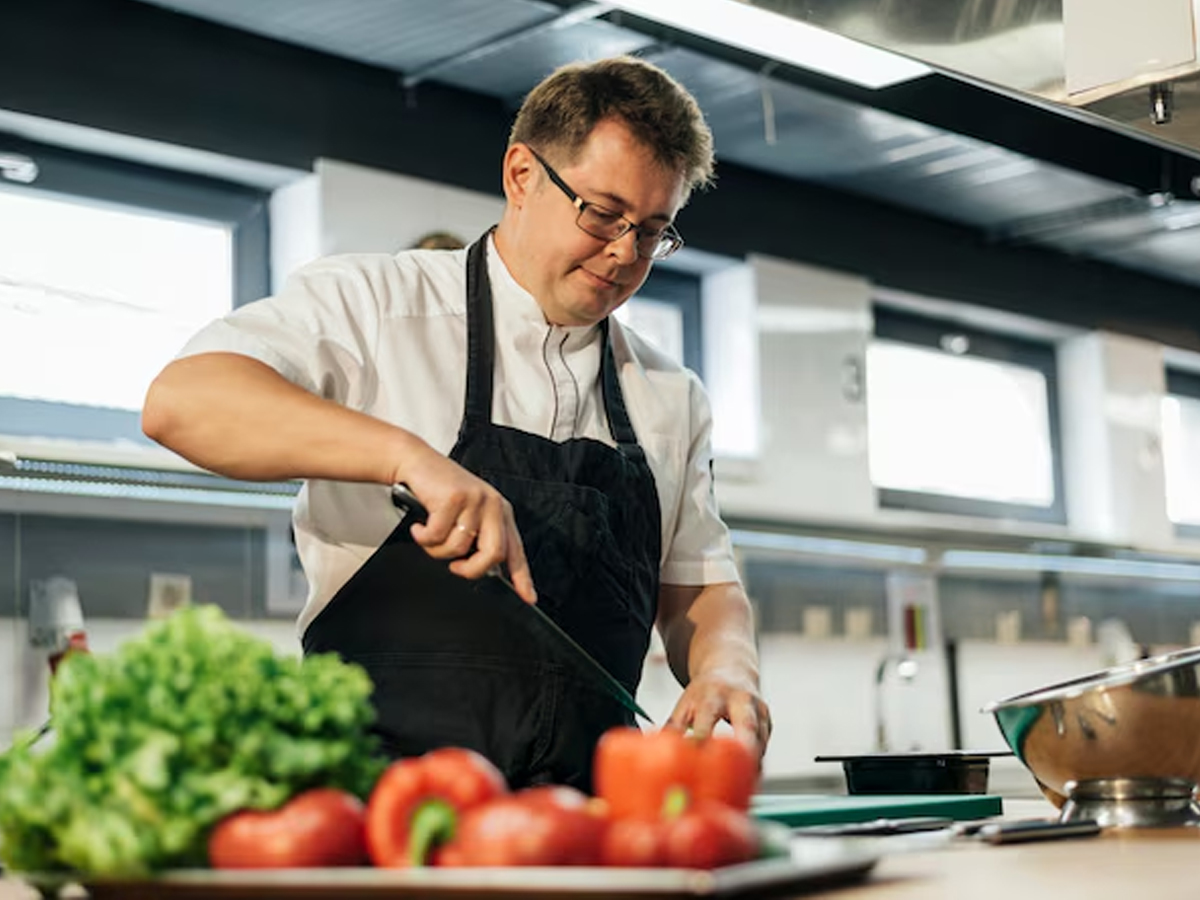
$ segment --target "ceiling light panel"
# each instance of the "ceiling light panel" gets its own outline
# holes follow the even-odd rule
[[[882,88],[919,78],[933,71],[928,66],[910,59],[842,36],[777,13],[730,0],[616,0],[611,5],[642,17],[692,34],[755,53],[761,56],[874,89]]]

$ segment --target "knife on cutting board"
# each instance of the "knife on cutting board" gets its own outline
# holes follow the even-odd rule
[[[619,702],[623,707],[653,725],[653,721],[628,690],[536,604],[528,604],[521,598],[501,565],[497,564],[490,569],[485,577],[493,579],[504,586],[507,593],[540,622],[543,628],[568,656],[578,664],[580,671],[606,694]],[[391,495],[393,504],[401,513],[402,521],[409,525],[426,522],[429,513],[405,483],[398,483],[392,486]]]

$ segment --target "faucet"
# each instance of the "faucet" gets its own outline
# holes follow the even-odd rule
[[[906,652],[893,652],[885,655],[879,662],[876,669],[874,682],[876,729],[876,752],[886,752],[890,750],[883,706],[883,683],[889,667],[894,663],[897,675],[901,682],[907,684],[912,682],[920,669],[916,660]]]

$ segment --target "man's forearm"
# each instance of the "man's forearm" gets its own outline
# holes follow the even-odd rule
[[[322,478],[335,480],[386,483],[394,479],[398,459],[428,447],[417,437],[381,421],[316,396],[289,382],[269,367],[248,357],[221,352],[176,359],[156,378],[148,393],[141,421],[146,435],[197,465],[231,478],[254,480],[283,480],[291,478]]]
[[[660,594],[660,627],[669,662],[676,677],[684,687],[699,676],[720,674],[728,681],[744,682],[748,689],[758,687],[758,657],[754,636],[753,612],[744,592],[736,582],[695,587],[664,585]]]

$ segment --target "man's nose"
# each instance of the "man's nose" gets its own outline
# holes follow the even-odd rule
[[[609,252],[620,261],[622,265],[630,265],[637,261],[638,257],[637,246],[637,229],[631,229],[620,237],[609,242]]]

